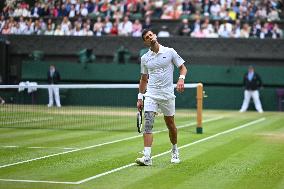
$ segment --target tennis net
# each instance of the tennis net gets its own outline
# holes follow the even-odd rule
[[[136,114],[137,110],[136,105],[138,88],[138,84],[77,84],[53,85],[59,89],[61,107],[52,106],[48,108],[48,89],[52,85],[40,85],[27,83],[24,85],[0,85],[0,96],[5,100],[4,104],[0,105],[0,128],[6,128],[61,129],[99,130],[116,131],[136,131]],[[196,88],[199,84],[185,84],[186,89],[184,94],[177,94],[176,104],[177,112],[187,120],[190,115],[189,109],[196,109],[196,101],[194,95],[196,95],[196,90],[188,90],[191,88]]]

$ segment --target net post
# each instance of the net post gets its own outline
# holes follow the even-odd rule
[[[203,133],[202,122],[202,117],[203,101],[203,85],[202,83],[198,83],[197,88],[197,97],[196,95],[197,103],[197,125],[196,130],[197,134],[201,134]]]

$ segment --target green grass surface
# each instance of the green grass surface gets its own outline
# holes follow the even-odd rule
[[[1,108],[0,121],[0,188],[26,188],[30,189],[49,188],[103,188],[107,189],[114,188],[162,188],[182,188],[255,189],[270,188],[284,189],[284,113],[268,112],[260,114],[254,112],[240,113],[232,111],[204,111],[203,121],[204,134],[195,134],[195,111],[177,110],[176,119],[177,126],[186,126],[179,129],[178,142],[180,150],[181,163],[174,165],[170,163],[170,154],[158,155],[171,149],[166,129],[161,114],[156,118],[154,130],[159,132],[154,134],[154,142],[152,151],[153,159],[153,167],[141,167],[132,164],[143,149],[142,137],[136,131],[135,114],[136,110],[131,108],[119,109],[113,109],[105,107],[68,107],[48,109],[44,106],[38,106],[36,110],[31,107],[26,106],[12,107],[7,105]],[[105,175],[97,176],[117,168],[121,169]]]

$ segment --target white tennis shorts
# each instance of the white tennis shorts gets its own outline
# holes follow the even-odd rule
[[[175,99],[163,100],[157,100],[150,97],[145,97],[144,104],[144,111],[149,111],[158,112],[158,109],[160,109],[164,115],[165,116],[174,116],[175,114]]]

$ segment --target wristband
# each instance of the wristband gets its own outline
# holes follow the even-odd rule
[[[185,79],[185,75],[181,75],[180,74],[179,79],[183,79],[184,80]]]
[[[138,93],[138,99],[142,100],[143,98],[143,94],[142,93]]]

